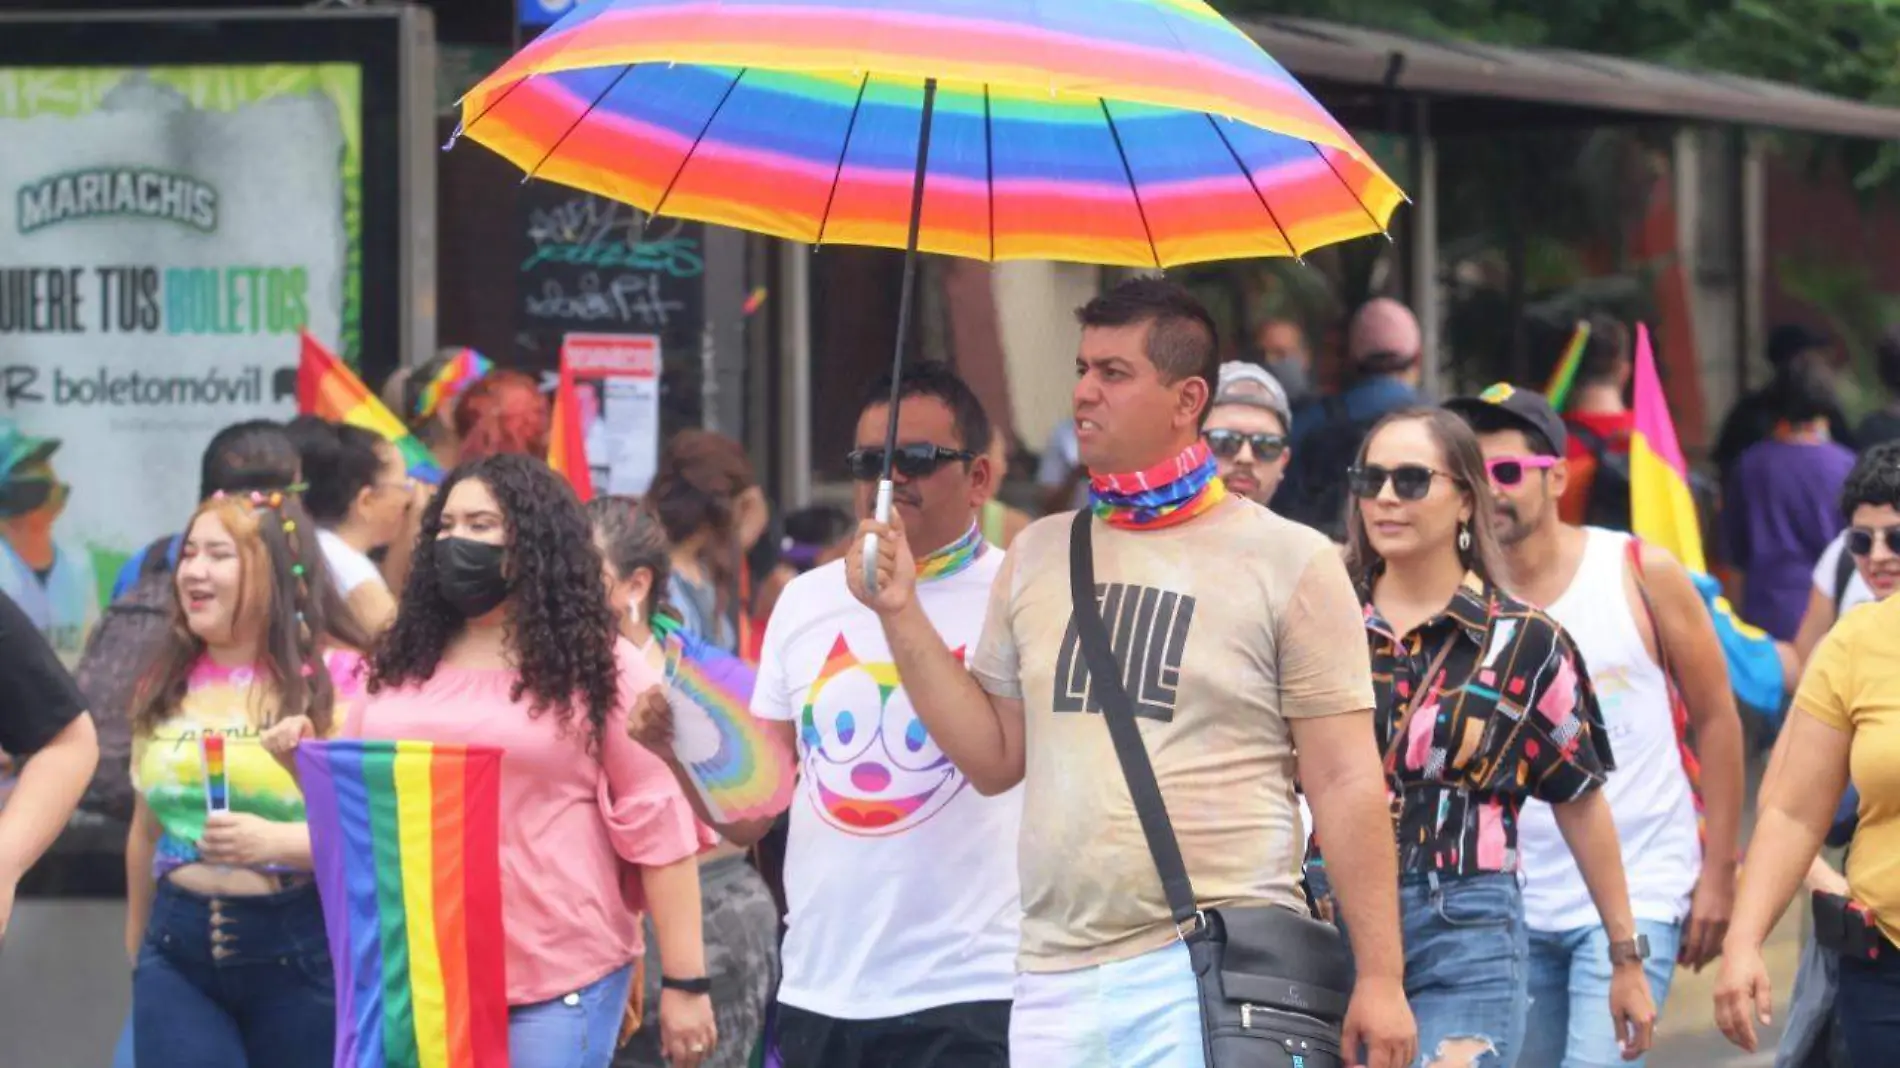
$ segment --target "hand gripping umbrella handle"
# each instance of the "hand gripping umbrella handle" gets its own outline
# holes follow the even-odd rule
[[[879,539],[875,533],[867,533],[865,542],[862,566],[863,583],[869,595],[875,596],[878,591],[877,582],[879,551]],[[879,523],[887,524],[890,520],[893,492],[893,483],[888,476],[879,481],[874,516]]]

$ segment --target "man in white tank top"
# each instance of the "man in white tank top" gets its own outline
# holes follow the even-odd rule
[[[1617,766],[1605,787],[1619,835],[1640,937],[1633,943],[1609,943],[1581,875],[1546,804],[1528,802],[1520,816],[1519,841],[1526,919],[1531,935],[1530,1022],[1520,1063],[1545,1068],[1598,1068],[1635,1063],[1623,1061],[1605,1005],[1612,972],[1625,966],[1645,969],[1658,1010],[1664,1006],[1677,963],[1698,970],[1718,955],[1730,914],[1743,794],[1743,736],[1719,642],[1702,600],[1682,565],[1661,548],[1635,542],[1628,533],[1564,524],[1557,508],[1567,482],[1565,426],[1541,395],[1499,383],[1477,397],[1447,402],[1477,430],[1498,506],[1493,522],[1505,554],[1509,591],[1558,620],[1580,648],[1603,709]],[[1707,856],[1700,837],[1694,792],[1672,703],[1672,691],[1681,695],[1693,730],[1706,812]]]

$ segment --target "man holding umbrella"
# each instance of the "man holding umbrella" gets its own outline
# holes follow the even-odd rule
[[[1082,461],[1090,468],[1097,586],[1145,745],[1199,906],[1274,905],[1304,911],[1297,875],[1303,843],[1292,783],[1297,766],[1323,838],[1348,845],[1344,864],[1329,860],[1353,943],[1357,982],[1342,1030],[1349,1057],[1364,1043],[1376,1068],[1404,1068],[1413,1059],[1417,1034],[1402,992],[1395,850],[1381,765],[1371,725],[1372,691],[1359,603],[1336,550],[1318,533],[1227,496],[1199,434],[1218,373],[1215,330],[1207,311],[1185,291],[1164,281],[1139,278],[1085,305],[1073,403]],[[918,606],[914,557],[900,516],[887,526],[867,519],[863,531],[878,534],[875,592],[863,582],[864,542],[855,542],[846,572],[853,593],[878,614],[900,675],[929,734],[979,791],[995,795],[1025,784],[1019,862],[1024,911],[1011,1039],[1011,1062],[1043,1068],[1095,1065],[1108,1049],[1117,1068],[1171,1068],[1203,1064],[1202,1017],[1194,970],[1168,905],[1078,645],[1069,584],[1070,517],[1044,519],[1020,534],[993,585],[984,631],[967,672]]]

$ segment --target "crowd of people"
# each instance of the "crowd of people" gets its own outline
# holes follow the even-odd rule
[[[1819,337],[1776,332],[1776,386],[1738,406],[1717,449],[1728,487],[1712,529],[1741,584],[1742,613],[1784,642],[1797,687],[1788,708],[1752,710],[1780,730],[1745,842],[1746,734],[1710,611],[1681,561],[1628,533],[1629,332],[1606,320],[1594,330],[1568,411],[1509,383],[1433,406],[1419,393],[1420,331],[1402,305],[1371,301],[1345,331],[1354,387],[1319,397],[1299,329],[1264,323],[1253,358],[1221,363],[1214,320],[1185,289],[1139,278],[1083,306],[1072,413],[1043,454],[1041,520],[1001,501],[1007,441],[968,385],[944,364],[919,364],[866,390],[849,456],[859,526],[817,511],[777,517],[739,442],[697,429],[670,438],[646,494],[581,501],[547,463],[548,403],[528,376],[500,369],[447,396],[431,363],[396,375],[383,392],[449,474],[420,485],[376,434],[311,418],[227,427],[206,448],[198,508],[125,564],[113,598],[155,606],[146,623],[108,611],[79,677],[136,681],[82,691],[17,605],[0,598],[0,747],[29,761],[0,819],[0,904],[65,823],[116,723],[137,800],[126,853],[132,1004],[117,1064],[142,1068],[330,1065],[337,994],[293,752],[313,738],[400,739],[502,746],[502,910],[511,1062],[523,1068],[780,1065],[784,1068],[1213,1068],[1217,1037],[1298,1041],[1320,1063],[1571,1068],[1643,1062],[1679,968],[1719,967],[1716,1018],[1731,1040],[1752,1050],[1774,995],[1760,946],[1805,880],[1816,916],[1781,1063],[1797,1068],[1874,1065],[1900,1042],[1900,685],[1890,647],[1900,583],[1900,442],[1851,450]],[[788,809],[775,818],[718,819],[675,752],[661,635],[681,627],[756,666],[751,713],[798,770]],[[208,813],[195,738],[228,738],[229,809]],[[1305,961],[1249,940],[1310,913]],[[886,460],[896,479],[890,522],[871,515]],[[1844,875],[1822,855],[1829,841],[1848,848]]]

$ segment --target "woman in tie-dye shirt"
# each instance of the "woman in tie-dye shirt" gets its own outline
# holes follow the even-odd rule
[[[202,505],[187,528],[176,574],[173,631],[149,672],[134,710],[133,777],[139,796],[127,849],[128,900],[127,950],[134,963],[134,1049],[139,1068],[330,1068],[334,1041],[334,989],[301,795],[288,773],[258,743],[262,732],[286,716],[307,716],[326,730],[360,689],[359,650],[367,640],[327,578],[311,524],[294,498],[272,493],[216,497]]]
[[[1496,508],[1478,444],[1463,420],[1443,410],[1410,410],[1389,415],[1372,428],[1349,474],[1347,567],[1361,587],[1376,699],[1374,724],[1383,752],[1398,839],[1407,998],[1418,1021],[1419,1047],[1426,1063],[1514,1065],[1526,1026],[1528,942],[1517,875],[1516,820],[1526,798],[1550,801],[1613,939],[1635,936],[1614,825],[1599,790],[1612,763],[1605,728],[1579,654],[1557,623],[1499,590],[1491,520]],[[1638,956],[1634,968],[1618,967],[1608,1007],[1631,1048],[1646,1050],[1655,1013]]]

